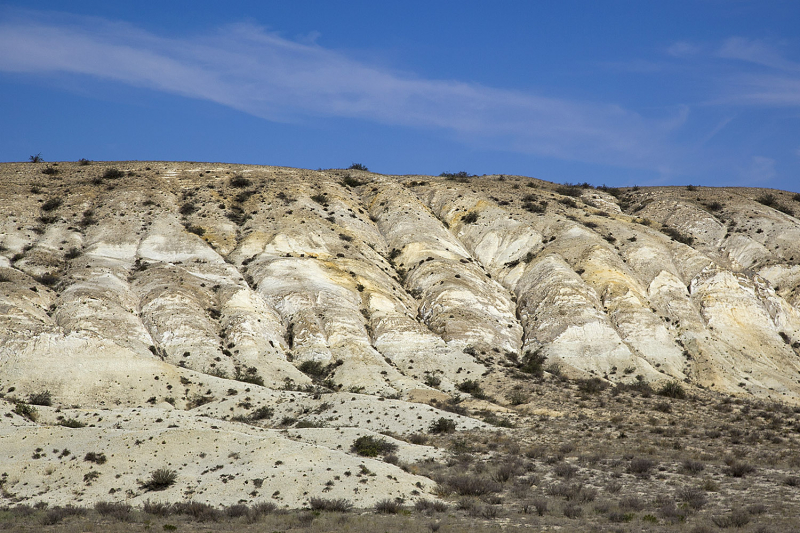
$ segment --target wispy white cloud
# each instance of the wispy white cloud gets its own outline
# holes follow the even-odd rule
[[[760,40],[737,37],[733,37],[724,41],[718,50],[716,55],[722,58],[739,60],[757,64],[768,67],[789,71],[795,71],[800,72],[800,64],[786,59],[772,45]]]
[[[668,47],[666,51],[668,55],[675,57],[688,57],[696,55],[702,52],[703,48],[698,44],[686,41],[677,41]]]
[[[742,172],[742,176],[747,184],[752,184],[767,182],[775,178],[777,174],[776,167],[776,160],[772,158],[761,156],[753,156],[750,160],[749,164]]]
[[[357,118],[393,125],[447,130],[467,142],[489,147],[575,160],[652,169],[668,166],[672,148],[667,137],[684,123],[689,109],[679,107],[673,115],[651,118],[609,103],[581,102],[451,80],[429,79],[368,64],[315,44],[313,38],[293,41],[249,23],[224,26],[212,34],[187,37],[161,37],[120,22],[38,13],[34,16],[7,17],[0,25],[0,71],[39,74],[67,73],[89,76],[210,101],[273,121],[299,121],[313,117],[338,117]]]

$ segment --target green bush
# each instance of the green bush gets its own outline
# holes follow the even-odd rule
[[[328,499],[317,497],[312,497],[309,501],[310,508],[315,511],[338,512],[348,512],[352,510],[353,506],[352,502],[344,498],[338,499]]]
[[[441,416],[438,420],[434,421],[429,429],[429,432],[435,434],[444,434],[451,433],[455,432],[456,428],[456,424],[453,420],[442,417]]]
[[[34,422],[38,419],[38,411],[32,406],[24,402],[19,402],[14,406],[13,412],[17,414]]]
[[[392,453],[396,451],[398,447],[397,445],[381,438],[377,438],[371,435],[365,435],[356,439],[352,445],[351,450],[359,455],[367,457],[376,457],[379,455],[383,455]]]
[[[42,211],[49,212],[54,210],[61,206],[63,200],[59,198],[50,198],[43,203],[41,207]]]
[[[243,176],[239,175],[236,175],[231,178],[229,183],[231,187],[239,188],[243,188],[248,187],[251,183],[251,181]]]
[[[666,383],[659,389],[657,393],[658,395],[676,399],[685,399],[687,395],[682,385],[677,381],[673,381]]]
[[[479,217],[477,212],[473,211],[468,213],[462,218],[462,221],[466,224],[472,224],[476,222],[477,222],[478,218]]]
[[[264,386],[264,382],[263,378],[259,375],[256,367],[246,367],[244,370],[240,367],[236,367],[234,379],[238,381],[243,382],[249,383],[261,386]]]
[[[173,470],[161,468],[152,472],[149,480],[141,484],[142,488],[147,491],[158,491],[165,490],[176,482],[177,478],[177,473]]]
[[[341,185],[349,187],[357,187],[365,184],[364,182],[353,177],[347,174],[342,180]]]
[[[474,397],[480,399],[485,399],[486,397],[481,387],[479,382],[476,380],[466,380],[461,383],[456,385],[456,388],[460,391],[465,393],[470,394]]]
[[[543,374],[545,362],[547,358],[544,354],[541,353],[541,349],[539,349],[534,352],[528,351],[526,352],[519,370],[523,372],[540,378]]]
[[[52,406],[52,396],[50,391],[46,390],[35,393],[31,393],[28,398],[28,403],[32,405],[45,406]]]
[[[327,366],[322,363],[323,362],[312,360],[308,360],[301,363],[298,367],[300,371],[310,376],[319,378],[327,374]]]
[[[596,394],[603,391],[610,386],[607,382],[597,377],[586,379],[578,379],[578,387],[580,391],[590,394]]]

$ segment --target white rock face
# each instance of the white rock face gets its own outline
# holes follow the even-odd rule
[[[180,482],[166,497],[233,504],[262,480],[255,499],[279,489],[281,505],[300,507],[308,496],[277,479],[304,476],[321,491],[330,477],[322,466],[332,463],[351,470],[363,462],[380,475],[370,484],[336,483],[327,497],[349,497],[359,504],[410,494],[419,480],[393,467],[354,456],[349,447],[356,437],[374,432],[423,433],[441,416],[454,420],[461,431],[486,425],[415,402],[447,399],[466,380],[504,379],[530,354],[537,351],[571,375],[619,381],[677,379],[734,394],[800,403],[800,221],[789,213],[800,209],[792,194],[751,189],[657,188],[574,190],[520,177],[441,178],[381,176],[364,172],[310,171],[273,167],[138,162],[115,164],[129,175],[113,180],[101,177],[111,164],[61,164],[59,178],[45,178],[34,164],[0,164],[0,385],[6,397],[0,404],[10,416],[0,418],[0,451],[15,482],[8,487],[21,498],[66,503],[78,483],[82,500],[107,499],[110,492],[135,503],[148,497],[137,485],[154,464],[175,466]],[[34,441],[46,450],[105,451],[110,463],[96,467],[54,456],[33,465],[27,447]],[[41,408],[36,424],[12,412],[9,400],[48,390],[55,406]],[[410,459],[437,456],[437,451],[402,443],[399,454]],[[86,421],[86,429],[56,426],[55,408],[65,416]],[[205,471],[221,461],[227,448],[239,455],[212,478]],[[88,467],[101,472],[96,483],[82,483]]]

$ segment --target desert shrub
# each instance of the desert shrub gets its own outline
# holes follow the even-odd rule
[[[262,377],[258,374],[258,369],[255,367],[249,367],[243,368],[236,366],[235,371],[234,379],[238,381],[243,382],[249,383],[261,386],[264,386],[264,381]]]
[[[94,508],[100,515],[112,518],[119,521],[130,521],[131,519],[132,506],[128,504],[120,502],[104,502],[102,501],[95,504]]]
[[[396,444],[381,438],[377,438],[371,435],[365,435],[356,439],[351,446],[351,450],[359,455],[367,457],[375,457],[395,452],[399,448]]]
[[[315,194],[310,197],[311,200],[321,205],[326,206],[327,206],[328,202],[328,200],[326,196],[322,194]]]
[[[352,163],[348,168],[348,170],[355,170],[368,171],[368,168],[364,165],[360,163]]]
[[[451,172],[444,172],[440,174],[440,177],[443,177],[451,181],[463,182],[467,182],[471,176],[467,172],[463,171],[453,173]]]
[[[558,200],[561,204],[568,206],[566,207],[576,208],[579,206],[578,205],[573,198],[569,197],[565,197]]]
[[[456,429],[456,424],[453,420],[442,417],[441,416],[438,420],[434,421],[429,429],[429,432],[435,434],[453,433]]]
[[[532,213],[541,214],[545,213],[548,202],[544,201],[540,201],[539,203],[529,202],[524,202],[521,208]]]
[[[80,166],[88,166],[91,162],[91,161],[85,158],[82,158],[78,160],[78,162]]]
[[[328,499],[317,497],[312,497],[309,501],[309,505],[311,509],[316,511],[339,512],[345,513],[351,511],[354,505],[348,500],[343,498],[339,499]]]
[[[142,510],[146,513],[150,515],[165,517],[171,515],[174,511],[172,504],[160,502],[152,502],[148,499],[143,503]]]
[[[570,184],[566,184],[561,186],[556,187],[555,192],[561,195],[575,197],[580,197],[582,194],[582,189],[578,186]]]
[[[42,170],[42,174],[51,175],[56,175],[60,172],[57,168],[50,166],[48,166]]]
[[[783,484],[792,487],[799,487],[800,485],[800,476],[788,476],[783,479]]]
[[[582,379],[578,379],[578,389],[583,392],[590,394],[596,394],[603,391],[610,386],[607,382],[599,378],[593,377],[594,378]]]
[[[441,383],[441,379],[438,377],[432,374],[427,374],[424,379],[424,382],[427,386],[435,388],[439,386]]]
[[[704,204],[704,206],[709,210],[713,212],[719,211],[723,209],[724,205],[721,203],[717,201],[711,201]]]
[[[547,358],[539,349],[533,352],[527,351],[524,356],[519,370],[523,372],[540,378],[543,374],[545,362]]]
[[[650,384],[642,379],[638,379],[634,382],[629,384],[623,383],[617,383],[610,393],[615,396],[616,396],[624,392],[634,392],[639,393],[642,397],[649,398],[654,392]]]
[[[534,499],[529,503],[535,509],[538,516],[543,516],[548,510],[548,501],[544,498],[539,498]]]
[[[645,506],[644,502],[639,498],[635,496],[627,496],[620,499],[618,503],[620,509],[624,511],[641,511]]]
[[[668,236],[673,240],[690,246],[693,244],[694,238],[690,236],[682,234],[681,232],[674,228],[666,226],[661,228],[661,232]]]
[[[45,273],[45,274],[34,276],[34,279],[41,284],[51,288],[57,285],[59,281],[59,277],[51,273]]]
[[[480,496],[491,493],[498,493],[502,491],[502,485],[495,481],[477,475],[457,474],[448,477],[444,479],[444,485],[450,490],[462,496]]]
[[[476,223],[479,217],[478,213],[474,211],[472,211],[468,213],[462,218],[462,221],[466,224],[471,224]]]
[[[415,510],[419,512],[446,512],[449,510],[449,506],[444,502],[437,500],[429,500],[422,498],[415,501],[414,506]]]
[[[57,506],[49,509],[42,518],[42,523],[45,525],[54,525],[59,523],[66,518],[73,516],[83,516],[87,513],[86,509],[72,505],[68,505],[63,507]]]
[[[422,445],[426,444],[428,440],[427,436],[421,433],[416,433],[409,435],[406,439],[409,443],[417,445]]]
[[[37,421],[38,415],[38,411],[32,406],[24,402],[17,402],[14,408],[13,412],[20,416],[24,417],[33,422]]]
[[[188,216],[197,211],[197,206],[192,202],[183,203],[179,209],[179,213],[184,216]]]
[[[44,202],[41,206],[41,210],[45,212],[49,212],[54,210],[58,208],[62,205],[62,199],[58,198],[50,198]]]
[[[75,258],[80,257],[81,253],[82,253],[80,249],[76,247],[72,247],[66,252],[64,257],[68,260],[77,259]]]
[[[671,381],[666,383],[659,389],[657,393],[658,395],[676,399],[685,399],[687,395],[682,385],[677,381]]]
[[[655,467],[655,463],[653,460],[645,458],[636,458],[632,459],[628,467],[628,472],[635,475],[642,476],[649,475],[650,471]]]
[[[124,172],[116,168],[113,167],[108,169],[103,173],[102,178],[107,179],[118,179],[124,177]]]
[[[728,467],[726,471],[726,474],[732,477],[740,478],[755,471],[755,468],[752,464],[742,461],[733,460],[728,463]]]
[[[326,427],[326,423],[323,421],[301,420],[296,423],[294,427],[298,429],[307,428],[321,428]],[[387,456],[385,459],[386,462],[391,462],[387,459],[394,456]]]
[[[248,514],[248,519],[251,521],[256,521],[261,517],[273,513],[277,508],[277,504],[270,502],[258,502],[251,505],[250,510]]]
[[[72,418],[62,419],[58,424],[64,427],[76,429],[78,428],[82,428],[86,426],[86,424]]]
[[[202,522],[219,520],[221,512],[210,505],[204,503],[193,501],[181,502],[175,503],[173,507],[175,513],[185,515],[196,521]]]
[[[186,228],[188,232],[202,237],[205,233],[205,229],[199,226],[193,225],[191,225]]]
[[[243,516],[247,516],[249,512],[248,506],[244,504],[235,504],[225,508],[224,513],[227,517],[232,518],[238,518]]]
[[[769,193],[765,193],[757,197],[756,201],[766,206],[773,207],[777,204],[777,200],[775,196]]]
[[[353,177],[348,175],[342,179],[341,184],[348,187],[357,187],[365,184],[366,183]]]
[[[728,528],[733,527],[740,528],[746,526],[750,521],[750,515],[744,510],[740,509],[736,509],[727,515],[716,515],[711,517],[712,522],[719,528]]]
[[[274,410],[270,407],[266,406],[262,406],[253,410],[250,414],[248,418],[254,421],[260,420],[269,419],[274,415]]]
[[[45,390],[35,393],[29,394],[28,399],[28,403],[32,405],[45,406],[52,406],[52,396],[49,390]]]
[[[164,490],[173,485],[177,480],[177,473],[173,470],[161,468],[152,472],[149,480],[141,484],[142,488],[147,491],[159,491]]]
[[[800,202],[800,193],[795,193],[792,197],[793,201],[798,202]]]
[[[530,399],[530,395],[519,389],[514,389],[508,393],[506,397],[510,404],[515,406],[520,405],[527,403]]]
[[[314,360],[308,360],[302,362],[298,367],[299,370],[304,373],[313,377],[321,377],[327,374],[327,367],[322,362]]]
[[[84,461],[91,462],[97,464],[103,464],[107,462],[107,459],[104,453],[88,452],[84,457]]]
[[[244,188],[248,187],[251,183],[249,179],[241,175],[236,174],[232,177],[229,182],[229,186],[236,188]]]
[[[596,498],[597,492],[595,489],[589,489],[584,487],[582,483],[574,483],[570,484],[562,483],[547,486],[547,493],[552,496],[561,497],[565,498],[568,501],[592,501]]]
[[[553,472],[559,477],[569,480],[574,477],[578,470],[576,467],[567,463],[561,463],[554,466]]]
[[[674,501],[669,500],[667,501],[663,501],[660,506],[658,512],[661,517],[666,521],[672,524],[680,523],[686,521],[687,512],[685,508],[678,509]]]
[[[665,401],[661,401],[663,402],[658,402],[653,405],[653,408],[658,411],[668,414],[672,412],[672,408],[671,404]]]
[[[707,504],[707,497],[705,493],[702,489],[691,487],[682,487],[676,493],[677,499],[686,503],[692,510],[700,510]]]
[[[481,387],[479,382],[476,380],[466,380],[456,385],[456,388],[460,391],[465,393],[470,394],[475,398],[482,399],[486,397]]]
[[[687,459],[682,462],[681,467],[685,472],[692,474],[696,474],[703,471],[705,468],[704,462]]]
[[[564,507],[563,512],[565,517],[572,519],[579,518],[583,513],[583,509],[578,505],[573,503],[569,503]]]
[[[39,163],[44,161],[42,157],[41,158],[41,153],[39,153],[35,155],[31,155],[28,160],[33,163]]]
[[[208,395],[196,394],[187,399],[187,409],[193,409],[214,401],[214,396]]]
[[[502,464],[493,472],[491,476],[493,480],[502,483],[506,482],[520,474],[522,471],[521,465],[513,461],[509,461]]]
[[[626,513],[615,511],[611,511],[613,512],[608,513],[608,518],[610,522],[617,523],[630,522],[635,515],[631,513]],[[600,512],[597,508],[598,512]]]
[[[384,514],[397,514],[401,509],[401,505],[397,501],[390,499],[383,499],[376,503],[375,509],[377,513]]]

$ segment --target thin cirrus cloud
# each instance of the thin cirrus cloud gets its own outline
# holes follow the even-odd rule
[[[670,135],[684,124],[688,109],[679,107],[671,116],[650,118],[613,104],[574,101],[456,81],[429,79],[356,61],[339,52],[310,43],[290,41],[253,24],[232,24],[207,35],[188,37],[162,37],[123,23],[93,18],[38,15],[34,17],[23,17],[0,24],[0,72],[43,74],[65,73],[90,76],[193,98],[208,100],[269,120],[291,122],[323,117],[357,118],[389,125],[446,130],[462,141],[485,148],[506,150],[588,162],[655,170],[669,167],[667,156],[671,151]]]
[[[727,82],[724,102],[744,104],[793,107],[800,106],[800,63],[787,59],[774,47],[763,41],[736,37],[725,40],[715,54],[717,58],[741,63],[747,67],[737,69]]]

